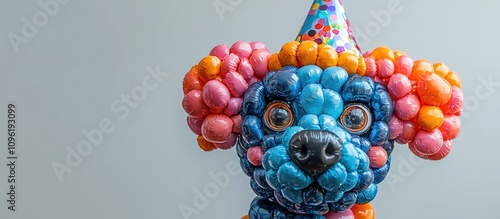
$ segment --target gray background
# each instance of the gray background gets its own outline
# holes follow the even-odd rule
[[[195,137],[185,125],[185,114],[181,108],[183,75],[217,44],[259,40],[267,44],[272,52],[276,52],[286,42],[294,39],[312,1],[256,0],[229,1],[235,5],[220,18],[211,0],[200,1],[69,1],[31,38],[15,52],[7,37],[10,32],[20,35],[24,16],[29,19],[42,10],[37,1],[22,1],[2,0],[0,11],[0,139],[0,217],[13,219],[42,218],[60,219],[101,218],[182,218],[178,207],[181,203],[193,207],[194,190],[203,188],[214,182],[208,172],[224,171],[227,164],[237,161],[234,150],[205,153],[197,148]],[[498,204],[500,176],[497,162],[500,150],[497,144],[499,87],[486,88],[483,81],[500,82],[497,57],[494,52],[500,48],[498,41],[499,2],[491,0],[473,1],[442,0],[438,1],[422,1],[400,0],[401,13],[393,14],[387,26],[377,22],[371,13],[388,9],[388,0],[358,0],[343,2],[354,27],[366,33],[366,27],[376,22],[382,28],[361,46],[366,50],[381,45],[404,51],[415,59],[425,58],[434,62],[443,61],[462,76],[467,103],[464,109],[468,116],[462,119],[462,134],[455,140],[452,154],[441,162],[415,162],[406,147],[398,146],[393,156],[392,183],[385,180],[374,203],[379,219],[413,218],[498,218],[495,208]],[[238,218],[245,214],[253,195],[248,185],[248,178],[241,173],[231,176],[229,184],[209,199],[208,205],[190,218]],[[9,100],[18,104],[18,184],[16,212],[7,211],[6,195],[7,191],[6,140],[6,107]],[[115,127],[88,156],[59,182],[51,165],[54,161],[63,163],[67,153],[66,146],[73,148],[85,138],[81,131],[98,128],[99,121],[109,118]],[[109,106],[123,94],[130,94],[148,73],[145,68],[150,65],[153,69],[158,65],[161,71],[171,73],[157,88],[147,92],[146,98],[122,120]]]

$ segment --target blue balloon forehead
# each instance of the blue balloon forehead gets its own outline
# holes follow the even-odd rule
[[[371,99],[373,95],[375,87],[375,84],[372,78],[364,76],[355,75],[351,75],[345,84],[341,91],[341,94],[344,100],[350,102],[363,102],[368,103]]]
[[[300,93],[302,89],[299,78],[296,73],[296,69],[290,68],[285,68],[278,71],[271,76],[267,81],[265,86],[266,96],[271,99],[280,99],[290,101],[296,98]]]

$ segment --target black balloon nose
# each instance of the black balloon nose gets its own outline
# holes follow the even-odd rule
[[[319,175],[339,161],[342,153],[342,143],[339,137],[329,131],[323,130],[306,130],[295,134],[291,139],[289,145],[289,154],[292,160],[302,169],[312,175]]]

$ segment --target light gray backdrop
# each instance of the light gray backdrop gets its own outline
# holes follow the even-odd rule
[[[137,1],[113,1],[39,0],[23,1],[1,0],[0,12],[0,218],[18,219],[41,218],[45,219],[130,218],[183,218],[180,208],[189,210],[193,219],[239,218],[245,214],[253,196],[244,173],[230,171],[237,160],[234,150],[205,153],[197,148],[195,137],[185,125],[185,114],[181,107],[183,75],[216,45],[222,43],[230,45],[237,40],[265,42],[274,53],[287,41],[294,40],[312,1],[259,0]],[[388,180],[381,184],[379,195],[373,203],[381,219],[498,218],[496,211],[500,189],[498,131],[499,85],[498,58],[494,53],[500,48],[498,27],[500,2],[491,0],[474,1],[346,0],[344,4],[354,28],[363,39],[360,43],[364,51],[382,45],[404,51],[414,58],[445,62],[461,75],[467,100],[464,111],[462,135],[455,140],[452,154],[441,162],[421,162],[413,158],[406,147],[400,146],[393,152],[393,167]],[[7,159],[7,104],[14,101],[18,107],[16,211],[7,210],[8,174]],[[229,176],[229,182],[218,182],[209,173]],[[86,154],[67,162],[65,158],[73,153]],[[94,141],[92,147],[84,133],[91,133]],[[225,7],[226,11],[216,11],[214,4]],[[59,179],[53,165],[61,171]]]

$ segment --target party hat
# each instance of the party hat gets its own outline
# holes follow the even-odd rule
[[[339,0],[314,0],[308,15],[301,29],[297,38],[299,42],[310,40],[317,42],[318,44],[325,43],[331,45],[338,53],[350,50],[361,56],[360,49],[356,42],[349,20],[347,18],[344,8]]]

